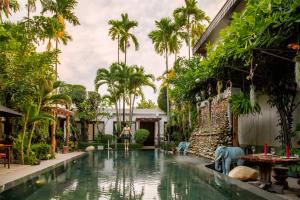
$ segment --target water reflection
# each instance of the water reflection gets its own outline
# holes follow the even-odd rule
[[[122,199],[161,199],[165,200],[170,199],[203,199],[207,200],[212,199],[241,199],[261,199],[250,193],[240,189],[235,186],[229,185],[221,177],[194,169],[180,164],[172,157],[156,151],[131,151],[127,152],[121,151],[117,152],[113,151],[102,151],[100,152],[90,153],[82,158],[64,165],[24,183],[15,188],[0,194],[0,199],[26,199],[30,200],[43,199],[61,199],[65,200],[72,199],[111,199],[115,200]]]

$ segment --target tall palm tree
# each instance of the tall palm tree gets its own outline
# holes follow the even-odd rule
[[[117,40],[117,46],[118,44],[117,49],[118,47],[117,60],[119,64],[120,62],[120,43],[121,27],[121,21],[117,20],[109,20],[108,24],[110,25],[109,31],[109,35],[110,35],[112,40]]]
[[[27,15],[28,21],[30,18],[30,12],[34,12],[36,9],[36,1],[38,0],[27,0],[27,5],[26,3],[27,11]]]
[[[138,22],[129,20],[128,14],[127,13],[123,14],[125,13],[121,14],[121,25],[120,44],[120,48],[123,53],[124,51],[124,63],[126,66],[127,60],[127,48],[128,48],[130,44],[130,39],[133,43],[136,51],[139,47],[139,43],[137,38],[133,33],[129,32],[134,28],[138,26]],[[125,121],[125,91],[124,89],[123,100],[123,124]]]
[[[127,60],[127,49],[130,44],[130,41],[131,39],[135,47],[135,50],[138,50],[139,46],[139,43],[137,38],[133,33],[129,32],[134,28],[138,26],[138,22],[129,20],[128,14],[126,12],[125,14],[121,14],[121,23],[120,42],[120,48],[124,54],[124,62],[126,66]]]
[[[15,12],[19,10],[19,5],[17,0],[0,0],[0,20],[1,24],[3,21],[2,17],[2,13],[4,13],[5,16],[8,17],[11,15],[11,11]]]
[[[191,46],[192,36],[196,37],[194,38],[199,38],[202,34],[204,29],[204,25],[201,23],[204,21],[209,21],[209,17],[207,16],[206,16],[205,12],[200,9],[197,4],[197,0],[185,0],[185,5],[181,7],[174,10],[173,14],[174,18],[179,18],[180,24],[181,27],[185,29],[187,34],[185,39],[188,47],[188,57],[190,60],[191,54]],[[201,30],[200,32],[198,31]]]
[[[149,33],[149,36],[152,40],[153,45],[154,43],[154,48],[157,53],[161,55],[165,54],[165,58],[166,72],[167,74],[169,72],[169,68],[168,59],[169,53],[173,53],[177,49],[173,43],[174,42],[174,38],[173,38],[176,31],[176,25],[172,21],[170,18],[162,18],[161,20],[157,21],[155,21],[156,27],[157,28]],[[168,121],[170,118],[170,110],[169,93],[168,95],[169,91],[168,85],[166,88],[167,92],[167,115]],[[170,51],[172,50],[173,52]]]
[[[65,21],[69,22],[70,23],[75,26],[80,24],[78,19],[75,15],[73,11],[75,8],[77,4],[77,0],[41,0],[42,8],[43,6],[42,14],[49,12],[53,14],[53,17],[55,17],[60,25],[60,27],[57,31],[56,30],[54,35],[55,43],[55,47],[57,51],[58,49],[59,38],[62,38],[65,34],[66,36],[65,29]],[[55,65],[56,77],[57,80],[57,71],[58,57]],[[65,37],[65,39],[72,39],[69,37]],[[49,47],[49,42],[48,45]]]

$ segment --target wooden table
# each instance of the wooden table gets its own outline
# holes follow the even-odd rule
[[[276,164],[280,164],[289,165],[294,164],[300,161],[300,159],[298,158],[287,158],[278,156],[259,154],[248,154],[250,155],[246,155],[239,158],[241,159],[250,162],[251,162],[259,166],[259,170],[260,182],[264,184],[271,184],[271,177],[272,165]]]
[[[4,149],[7,156],[8,162],[8,168],[10,168],[11,158],[11,153],[12,145],[8,144],[0,144],[0,149]]]

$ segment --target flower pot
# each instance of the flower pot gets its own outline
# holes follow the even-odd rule
[[[64,146],[63,149],[63,154],[69,153],[69,147],[68,146]]]

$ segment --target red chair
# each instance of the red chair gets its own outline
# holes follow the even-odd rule
[[[6,153],[0,153],[0,159],[4,159],[4,167],[6,167],[6,162],[8,161]]]

